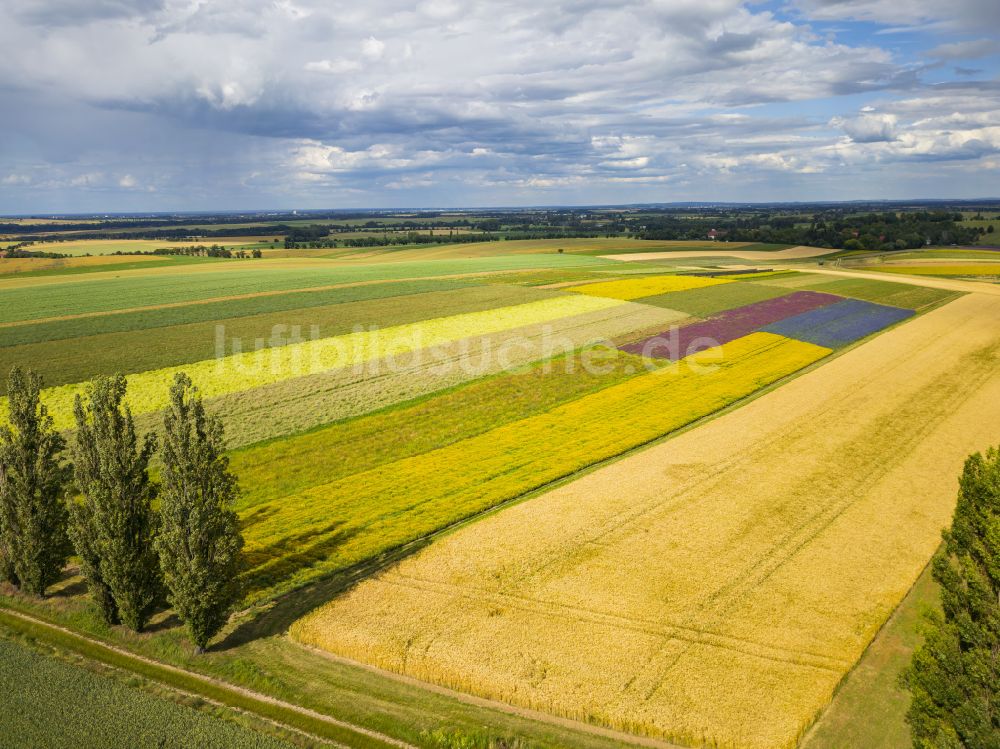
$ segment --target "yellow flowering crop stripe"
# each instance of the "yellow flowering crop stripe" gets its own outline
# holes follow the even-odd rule
[[[767,333],[756,333],[680,361],[585,396],[541,414],[510,423],[447,446],[269,500],[252,508],[262,519],[246,529],[247,552],[253,567],[250,584],[253,598],[267,596],[359,562],[391,548],[675,430],[829,354],[829,349]]]
[[[484,335],[616,306],[622,301],[578,296],[566,296],[507,307],[434,319],[372,331],[363,331],[247,352],[130,375],[127,402],[134,414],[154,412],[166,408],[170,384],[176,372],[185,371],[207,399],[337,368],[357,365],[386,356],[403,355],[419,349],[437,346],[469,337]],[[76,383],[46,389],[41,396],[54,419],[56,428],[62,430],[74,427],[73,404],[76,394],[85,392],[86,383]],[[0,400],[0,413],[6,414],[6,397]],[[155,338],[155,330],[149,334]]]
[[[622,280],[593,283],[567,289],[590,296],[624,300],[630,300],[677,291],[707,287],[731,282],[731,280],[698,276],[662,275]]]

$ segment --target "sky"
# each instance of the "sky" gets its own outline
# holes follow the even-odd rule
[[[3,0],[0,11],[0,214],[68,212],[622,204],[639,202],[833,200],[1000,197],[1000,0],[645,0],[492,0],[488,2],[436,0]]]

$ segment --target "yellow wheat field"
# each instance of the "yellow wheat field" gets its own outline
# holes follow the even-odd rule
[[[730,747],[792,747],[929,560],[952,509],[963,457],[996,442],[1000,411],[1000,298],[972,294],[898,327],[716,420],[450,535],[293,625],[293,637],[345,657],[490,698],[694,745]]]
[[[340,336],[291,343],[283,346],[243,352],[204,361],[147,371],[129,376],[128,404],[135,415],[158,411],[167,406],[170,384],[176,372],[186,372],[198,386],[204,397],[209,398],[245,391],[290,379],[356,365],[380,358],[404,355],[419,349],[441,346],[465,338],[484,335],[625,304],[621,301],[581,296],[567,296],[478,312],[460,314],[377,330],[364,330]],[[56,429],[69,429],[74,425],[73,406],[75,395],[86,392],[86,383],[74,383],[43,390],[42,400],[52,414]],[[0,413],[6,413],[6,397],[0,399]]]
[[[671,292],[705,287],[732,282],[728,280],[695,276],[664,275],[614,281],[597,282],[574,287],[568,290],[591,296],[623,300],[631,300]]]

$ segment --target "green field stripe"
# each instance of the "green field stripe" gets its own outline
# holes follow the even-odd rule
[[[480,378],[507,371],[603,341],[615,340],[633,330],[650,330],[650,335],[685,317],[682,313],[644,305],[628,304],[452,342],[433,350],[423,349],[393,363],[375,359],[361,368],[350,367],[292,379],[256,388],[251,399],[240,393],[223,396],[206,402],[207,409],[224,420],[227,442],[234,448],[297,434],[422,397]],[[143,428],[158,429],[163,421],[157,413],[137,419]],[[490,352],[509,350],[512,355],[501,357]]]
[[[47,387],[86,380],[98,374],[129,374],[211,359],[216,355],[217,326],[221,326],[226,341],[241,340],[244,351],[256,348],[258,339],[265,346],[286,344],[297,325],[302,339],[311,338],[313,329],[323,338],[346,334],[357,328],[383,328],[417,322],[428,318],[474,312],[550,298],[557,292],[503,286],[443,287],[450,290],[398,294],[387,298],[386,293],[402,283],[340,290],[374,289],[381,293],[366,300],[305,307],[244,317],[221,319],[153,329],[101,334],[0,349],[0,372],[7,372],[14,363],[43,373]],[[6,392],[6,381],[0,383],[0,395]],[[408,289],[413,292],[426,286],[422,283]]]
[[[135,673],[173,688],[201,696],[209,700],[259,716],[267,720],[332,741],[361,749],[393,747],[412,749],[410,744],[302,707],[173,666],[148,659],[28,615],[0,607],[0,624],[11,630],[108,665]]]
[[[407,457],[434,450],[549,409],[638,375],[643,369],[642,358],[619,352],[601,371],[586,371],[579,353],[550,360],[519,371],[487,377],[411,402],[295,436],[232,452],[231,467],[241,478],[244,490],[238,510],[246,515],[255,505]]]
[[[706,317],[730,309],[786,295],[790,290],[776,287],[772,287],[736,281],[737,282],[667,293],[633,300],[639,303],[665,307],[700,317]]]
[[[875,303],[888,305],[917,311],[953,298],[959,296],[960,292],[868,279],[856,279],[842,278],[799,287],[803,289],[812,289]]]
[[[300,289],[355,282],[427,278],[530,268],[573,267],[613,262],[598,258],[550,254],[389,263],[365,265],[342,265],[335,262],[283,269],[280,260],[233,265],[232,270],[170,275],[145,275],[138,273],[125,278],[86,280],[46,286],[43,294],[35,287],[0,287],[0,323],[5,323],[184,302],[221,297]]]
[[[45,322],[25,323],[3,328],[0,334],[0,347],[6,347],[111,333],[154,329],[200,322],[225,320],[262,314],[399,296],[468,287],[470,282],[456,280],[425,280],[378,283],[321,290],[291,292],[213,302],[194,302],[181,306],[119,313],[99,314],[87,317]]]
[[[356,369],[368,362],[385,358],[405,356],[422,349],[433,350],[465,339],[512,330],[531,324],[550,322],[588,312],[595,312],[623,306],[624,302],[577,295],[556,295],[535,301],[428,319],[378,330],[364,329],[342,335],[323,338],[305,338],[277,347],[234,351],[225,356],[135,373],[130,376],[126,403],[135,415],[154,414],[167,406],[169,386],[176,374],[184,372],[197,384],[200,392],[207,399],[248,391],[275,383],[346,368]],[[53,418],[54,427],[60,430],[74,428],[73,404],[77,396],[87,392],[87,381],[47,387],[40,396]],[[4,407],[6,398],[0,397],[0,410]]]
[[[7,736],[15,736],[19,747],[95,747],[98,739],[106,746],[126,746],[136,749],[158,749],[165,746],[196,746],[200,749],[294,749],[295,745],[274,735],[277,724],[234,710],[185,691],[168,689],[133,674],[75,657],[60,649],[48,647],[0,627],[0,682],[18,685],[7,693],[2,721]],[[318,742],[318,737],[296,732],[295,736]],[[205,705],[225,708],[212,710],[198,709]],[[292,730],[281,726],[283,734]]]

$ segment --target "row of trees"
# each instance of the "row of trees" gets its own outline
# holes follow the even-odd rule
[[[224,624],[241,594],[238,580],[243,542],[233,505],[240,488],[228,469],[220,420],[207,416],[199,393],[185,373],[176,374],[164,416],[162,443],[150,432],[140,438],[125,400],[127,381],[121,376],[95,378],[84,399],[77,395],[74,407],[76,427],[68,461],[64,457],[66,445],[40,398],[42,382],[37,374],[14,367],[8,381],[9,423],[0,430],[0,576],[30,595],[42,596],[60,576],[74,550],[91,594],[106,622],[141,631],[164,598],[172,605],[200,653]],[[158,484],[150,478],[150,462],[158,455],[162,465]]]

